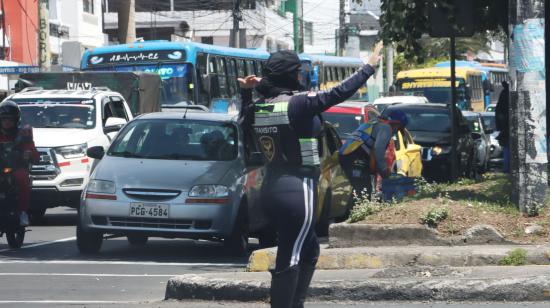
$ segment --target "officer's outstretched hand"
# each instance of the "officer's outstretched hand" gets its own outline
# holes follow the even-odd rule
[[[243,78],[238,78],[238,81],[241,88],[246,89],[251,89],[253,88],[260,82],[261,78],[257,77],[254,75],[250,75]]]
[[[381,59],[381,52],[383,48],[383,42],[381,41],[376,44],[372,54],[368,60],[368,62],[366,62],[374,68],[377,68]]]

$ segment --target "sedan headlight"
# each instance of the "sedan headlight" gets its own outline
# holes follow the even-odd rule
[[[229,196],[229,191],[228,187],[221,185],[197,185],[192,187],[189,193],[189,197],[200,198],[223,198]]]
[[[71,159],[80,158],[86,156],[87,146],[87,144],[81,144],[79,145],[67,146],[63,147],[55,148],[55,152],[59,155],[63,156],[66,159]]]
[[[436,147],[432,147],[431,151],[433,156],[441,155],[443,154],[447,154],[451,152],[451,146],[434,146]]]
[[[97,180],[93,179],[89,181],[87,188],[87,192],[103,194],[114,194],[116,191],[116,187],[114,182],[102,180]]]

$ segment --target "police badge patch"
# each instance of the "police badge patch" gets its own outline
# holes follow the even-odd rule
[[[274,142],[273,138],[272,138],[268,136],[263,136],[259,138],[260,144],[260,145],[264,154],[269,161],[272,161],[275,155],[275,149]]]

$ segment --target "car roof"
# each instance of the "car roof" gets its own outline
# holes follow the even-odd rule
[[[478,113],[482,116],[489,116],[494,117],[496,116],[495,112],[480,112]]]
[[[140,116],[139,119],[183,119],[183,118],[191,120],[211,121],[220,122],[236,122],[238,116],[223,113],[203,112],[202,111],[188,110],[186,113],[184,109],[180,111],[158,112],[145,114]]]
[[[427,103],[420,103],[416,104],[393,104],[388,106],[385,110],[392,109],[448,109],[448,104]]]
[[[369,106],[372,106],[372,104],[367,101],[346,101],[339,104],[335,105],[335,107],[352,108],[361,108]]]
[[[426,98],[422,96],[388,96],[386,97],[381,97],[376,99],[373,103],[374,105],[381,104],[385,104],[404,103],[421,103],[428,102],[427,98]]]
[[[78,98],[91,99],[95,96],[99,94],[116,95],[121,95],[119,93],[110,91],[90,90],[34,90],[30,91],[26,91],[17,93],[9,97],[13,99],[36,98]]]

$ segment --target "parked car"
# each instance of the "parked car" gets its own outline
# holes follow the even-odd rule
[[[347,102],[332,107],[323,113],[323,118],[330,123],[336,128],[337,132],[341,138],[347,138],[358,126],[371,120],[377,118],[381,115],[372,105],[365,102]],[[395,169],[394,171],[410,177],[417,177],[421,176],[422,169],[420,147],[416,145],[408,133],[399,132],[393,136],[395,147],[395,160],[387,158],[388,164]]]
[[[441,180],[447,180],[451,172],[451,146],[452,142],[451,135],[451,119],[447,105],[426,103],[424,104],[401,104],[388,106],[384,111],[383,115],[388,113],[395,109],[402,110],[408,117],[408,123],[407,128],[413,138],[414,142],[422,147],[423,176],[428,179]],[[459,175],[473,177],[476,169],[474,164],[476,152],[475,147],[468,124],[462,115],[459,109],[455,107],[454,112],[456,129],[457,157]]]
[[[120,133],[106,153],[101,146],[88,149],[89,156],[100,160],[81,198],[77,228],[77,246],[82,253],[92,253],[100,250],[104,235],[126,236],[131,245],[144,245],[149,237],[196,238],[222,241],[230,253],[241,254],[246,251],[249,236],[259,237],[261,245],[273,244],[276,237],[262,208],[260,187],[266,172],[259,154],[244,147],[244,136],[235,116],[189,110],[189,112],[168,112],[143,115],[130,122]],[[329,219],[347,214],[351,186],[334,160],[333,150],[340,141],[331,139],[334,133],[330,131],[322,140],[322,173],[319,188],[319,200],[318,214]]]
[[[390,96],[377,98],[373,103],[375,107],[379,112],[383,112],[386,107],[390,105],[397,104],[416,104],[429,103],[428,99],[423,96],[415,96],[409,95],[407,96]]]
[[[500,132],[496,130],[496,121],[495,112],[482,112],[481,115],[485,128],[489,128],[493,131],[490,135],[490,164],[498,164],[502,163],[503,157],[503,153],[502,148],[498,142],[497,138]]]
[[[133,118],[129,107],[120,93],[98,89],[84,90],[37,90],[28,89],[7,98],[20,105],[22,124],[33,127],[34,141],[40,156],[40,162],[31,168],[32,190],[30,216],[32,222],[39,221],[44,215],[47,208],[61,206],[78,207],[80,196],[89,179],[89,175],[94,163],[85,153],[88,148],[96,146],[107,148],[112,140],[123,125]]]
[[[482,119],[480,113],[473,112],[467,111],[462,111],[463,116],[469,122],[472,137],[475,141],[477,152],[476,156],[477,160],[477,165],[479,173],[485,173],[488,169],[491,154],[490,152],[491,144],[491,140],[490,136],[493,132],[491,128],[485,126]]]

